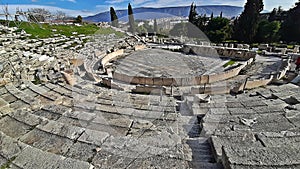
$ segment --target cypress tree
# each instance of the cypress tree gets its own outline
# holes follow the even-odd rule
[[[214,15],[212,11],[211,16],[211,21],[214,17]]]
[[[263,9],[263,5],[264,7],[262,0],[247,0],[244,10],[241,15],[235,23],[234,28],[234,38],[239,41],[247,43],[252,43],[256,34],[259,21],[259,14]]]
[[[277,10],[275,7],[270,14],[268,20],[270,22],[272,22],[276,20],[277,14]]]
[[[128,10],[129,24],[129,32],[134,33],[135,33],[135,32],[134,17],[132,7],[130,3],[128,5]]]
[[[198,31],[197,25],[198,27],[198,15],[196,11],[196,6],[193,2],[191,5],[189,16],[189,23],[187,25],[187,36],[190,37],[195,37],[196,35],[197,29]]]
[[[157,33],[158,33],[158,26],[157,21],[158,20],[154,19],[154,32]]]
[[[197,14],[196,10],[196,6],[193,2],[191,5],[189,16],[189,22],[193,24],[197,23],[196,22],[196,18],[198,14]]]
[[[116,13],[113,7],[110,8],[110,12],[111,18],[112,26],[117,27],[118,27],[118,18]]]
[[[223,18],[223,12],[220,13],[220,18]]]

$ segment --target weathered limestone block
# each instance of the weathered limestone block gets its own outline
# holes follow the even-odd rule
[[[74,86],[76,83],[76,79],[72,73],[68,72],[65,72],[63,71],[61,72],[64,78],[67,82],[69,85]]]

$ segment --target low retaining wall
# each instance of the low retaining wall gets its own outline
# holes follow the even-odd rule
[[[219,73],[221,74],[204,75],[196,77],[180,78],[163,78],[157,77],[159,78],[153,77],[148,77],[130,76],[128,75],[115,72],[113,74],[113,79],[116,80],[124,82],[130,84],[138,85],[161,86],[193,86],[197,85],[210,84],[228,79],[232,78],[238,75],[241,70],[247,66],[247,65],[252,63],[254,59],[249,59],[248,62],[247,62],[232,69],[224,72]]]
[[[120,50],[118,50],[109,54],[107,54],[101,61],[102,66],[103,64],[103,67],[104,69],[106,65],[111,61],[115,59],[119,56],[124,54],[124,50],[122,49]]]
[[[272,82],[273,78],[273,76],[272,76],[268,79],[257,80],[251,81],[247,81],[245,88],[246,89],[253,89],[258,87],[265,86]]]
[[[118,50],[114,52],[108,54],[102,58],[101,63],[103,65],[103,69],[105,69],[106,65],[110,62],[115,59],[119,56],[124,54],[124,49],[119,49],[121,50]],[[140,50],[142,50],[146,48],[148,46],[142,45],[136,45],[134,48],[135,51]]]
[[[264,86],[266,86],[270,83],[271,83],[274,78],[274,77],[272,74],[269,79],[252,80],[248,80],[243,83],[239,84],[239,85],[232,89],[232,92],[236,93],[240,92],[244,90],[248,90]]]
[[[136,51],[146,49],[148,47],[145,45],[138,45],[134,47],[135,52]]]
[[[219,56],[221,57],[225,57],[237,60],[243,60],[245,61],[251,59],[249,58],[253,58],[253,60],[256,56],[256,52],[253,52],[246,49],[225,48],[224,47],[212,46],[191,45],[184,45],[183,50],[183,52],[187,54],[191,52],[196,54],[198,55],[215,57]]]
[[[208,85],[210,86],[194,87],[191,89],[191,94],[229,94],[231,89],[229,85],[227,86],[212,86]]]
[[[147,94],[161,95],[160,94],[166,95],[166,89],[161,87],[149,86],[136,86],[136,89],[133,89],[132,92],[136,93]]]
[[[123,91],[123,88],[120,87],[111,81],[113,80],[109,78],[102,78],[102,84],[104,84],[106,86],[111,88],[112,89],[120,90]]]

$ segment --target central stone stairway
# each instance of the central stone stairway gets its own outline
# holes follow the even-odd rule
[[[181,101],[180,106],[178,111],[179,111],[181,116],[180,118],[186,120],[181,121],[182,126],[184,127],[184,132],[183,130],[185,137],[184,142],[187,144],[192,155],[191,160],[189,163],[189,167],[195,169],[223,169],[223,168],[222,164],[216,162],[214,158],[213,154],[209,140],[209,138],[204,136],[201,134],[202,130],[201,124],[200,124],[204,116],[205,115],[194,115],[193,111],[190,109],[186,101]]]

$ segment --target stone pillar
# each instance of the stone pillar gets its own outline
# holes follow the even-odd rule
[[[156,39],[157,40],[155,36],[152,36],[152,40],[155,44],[156,43]]]
[[[287,48],[282,48],[282,55],[285,55],[287,51]]]
[[[293,52],[294,53],[299,53],[299,46],[297,45],[295,45]]]

